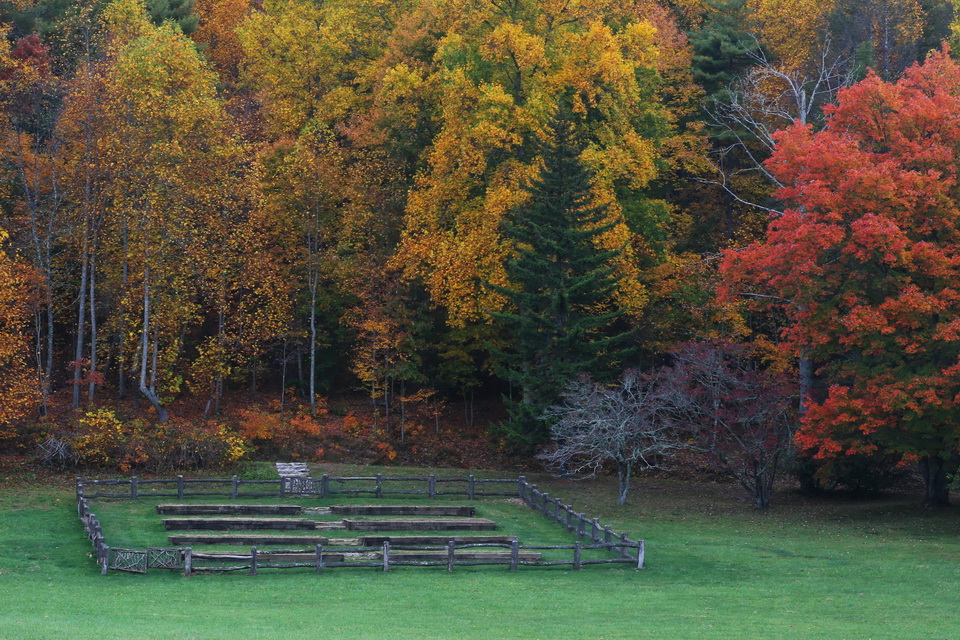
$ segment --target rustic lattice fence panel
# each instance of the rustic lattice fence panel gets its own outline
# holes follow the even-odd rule
[[[148,547],[147,551],[148,557],[147,563],[149,568],[171,569],[178,570],[183,568],[183,549],[179,547],[171,548]]]
[[[147,551],[115,548],[110,550],[110,568],[115,570],[139,573],[146,573],[148,562],[148,555]]]
[[[309,477],[303,477],[290,476],[282,478],[285,493],[291,495],[311,495],[319,493],[315,485],[314,479]]]

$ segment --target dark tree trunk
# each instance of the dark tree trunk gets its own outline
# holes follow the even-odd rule
[[[125,328],[126,314],[123,309],[123,304],[121,301],[121,309],[117,341],[119,353],[118,358],[119,365],[118,396],[121,400],[125,399],[127,395],[127,387],[126,380],[127,372],[126,368],[128,365],[126,357],[126,332]],[[123,257],[121,276],[121,290],[126,293],[128,283],[129,273],[128,246],[128,231],[126,219],[124,217],[122,236],[124,259]],[[134,395],[134,403],[138,402],[138,396]]]
[[[808,409],[813,385],[813,365],[812,360],[809,356],[809,349],[802,349],[799,361],[799,393],[800,397],[799,412],[801,419],[804,417]]]
[[[925,506],[930,507],[949,506],[949,487],[945,462],[941,456],[923,456],[919,462],[918,469],[924,480],[925,488]]]
[[[768,482],[768,480],[763,474],[759,473],[754,477],[754,504],[756,508],[765,511],[769,509],[772,491],[772,487]]]
[[[90,231],[89,214],[85,214],[85,226],[83,244],[81,255],[81,281],[79,290],[78,305],[77,327],[72,377],[72,409],[78,409],[80,404],[81,384],[82,371],[81,362],[83,355],[86,316],[87,312],[86,305],[88,269],[89,235]]]
[[[632,471],[632,463],[628,461],[624,462],[618,461],[617,465],[619,485],[618,498],[617,505],[625,505],[629,491]]]
[[[280,407],[281,415],[284,411],[285,407],[285,396],[287,376],[288,356],[287,352],[288,348],[288,339],[284,338],[281,365],[281,390]]]
[[[92,249],[88,268],[89,276],[89,294],[90,330],[91,334],[90,339],[90,363],[89,368],[90,380],[88,384],[88,402],[92,404],[96,388],[95,377],[92,375],[97,372],[98,362],[98,355],[97,344],[98,334],[96,312],[96,256]],[[95,247],[95,242],[91,244]]]

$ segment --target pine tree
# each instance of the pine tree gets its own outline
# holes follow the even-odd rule
[[[591,190],[592,173],[579,161],[584,144],[577,139],[571,120],[561,115],[554,120],[550,142],[540,146],[543,168],[539,177],[523,187],[530,195],[528,203],[514,211],[503,227],[504,236],[515,245],[514,257],[504,266],[511,287],[491,286],[509,299],[513,310],[494,314],[505,330],[510,348],[494,353],[501,360],[501,375],[522,393],[520,400],[507,400],[511,420],[501,427],[510,444],[528,450],[548,437],[549,426],[542,417],[543,411],[557,400],[569,381],[585,373],[602,378],[613,362],[624,359],[627,352],[623,345],[625,335],[611,328],[621,311],[612,306],[612,297],[618,286],[612,260],[620,251],[599,249],[594,240],[613,227],[605,205],[595,207]]]

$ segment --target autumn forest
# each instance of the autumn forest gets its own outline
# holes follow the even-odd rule
[[[58,465],[165,471],[262,456],[325,460],[493,465],[505,455],[571,471],[619,470],[624,498],[632,471],[676,459],[729,473],[766,509],[776,473],[793,474],[804,487],[882,487],[920,469],[928,505],[946,504],[960,456],[960,71],[950,47],[960,36],[954,0],[1,0],[0,30],[0,448]],[[634,428],[615,447],[582,426],[605,421]]]

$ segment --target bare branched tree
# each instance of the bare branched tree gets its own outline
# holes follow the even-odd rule
[[[727,472],[738,481],[751,496],[756,507],[765,511],[769,506],[776,474],[784,457],[791,448],[793,419],[791,405],[797,391],[786,376],[761,368],[744,346],[724,341],[683,344],[672,352],[673,364],[661,370],[661,383],[658,398],[665,421],[690,430],[696,447],[712,455]]]
[[[783,185],[765,168],[764,161],[775,147],[775,133],[794,123],[815,124],[821,120],[824,105],[833,102],[839,89],[852,83],[856,69],[849,58],[833,54],[829,40],[824,40],[815,63],[808,68],[792,69],[778,64],[768,56],[757,41],[753,47],[744,47],[753,64],[746,74],[729,87],[726,100],[717,102],[708,112],[711,125],[729,142],[717,148],[711,161],[716,177],[700,179],[705,183],[717,185],[737,202],[775,214],[781,213],[762,204],[744,199],[733,185],[737,177],[743,174],[759,174],[775,188]]]
[[[545,416],[553,422],[552,432],[553,444],[538,456],[550,466],[568,473],[590,477],[594,476],[611,463],[616,464],[619,480],[618,504],[623,505],[628,495],[631,475],[636,468],[659,468],[671,454],[685,446],[677,434],[677,426],[661,419],[662,402],[657,396],[656,381],[635,371],[626,371],[618,386],[600,385],[586,376],[571,382],[561,397],[561,403],[548,409]]]

